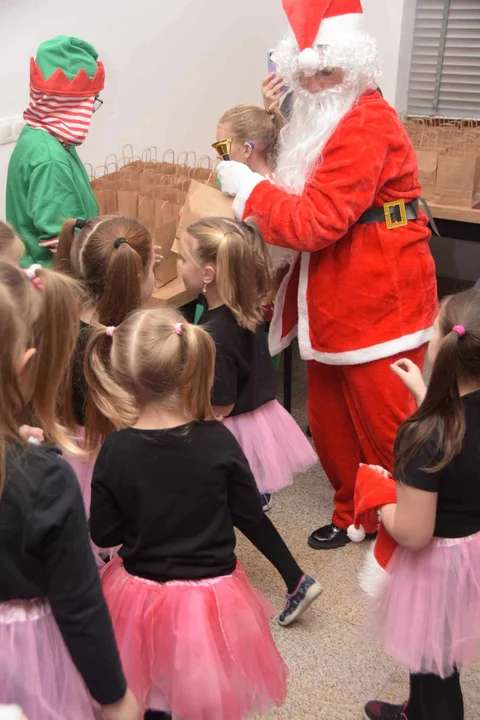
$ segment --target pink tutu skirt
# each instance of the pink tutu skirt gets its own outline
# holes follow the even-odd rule
[[[70,465],[76,474],[84,502],[85,510],[88,518],[90,513],[91,491],[91,486],[93,471],[97,455],[95,452],[85,457],[72,455],[62,450],[63,457]],[[79,446],[82,446],[84,438],[84,429],[78,426],[77,433],[77,441]]]
[[[286,696],[287,668],[276,647],[269,628],[268,617],[275,613],[275,607],[251,586],[242,568],[238,566],[233,575],[198,581],[173,581],[163,584],[129,575],[118,556],[102,569],[103,590],[108,603],[128,684],[144,707],[171,712],[174,720],[236,720],[268,712],[273,705],[282,705]]]
[[[61,720],[70,719],[93,720],[96,716],[88,691],[69,654],[48,603],[42,600],[25,600],[0,603],[0,702],[18,704],[30,720]]]
[[[425,548],[419,551],[413,551],[400,547],[396,549],[385,575],[370,602],[367,618],[368,634],[380,639],[386,652],[413,673],[434,673],[444,678],[450,676],[455,670],[480,659],[480,532],[465,538],[455,539],[433,538]]]
[[[275,492],[291,484],[295,473],[304,472],[317,463],[318,459],[307,438],[293,418],[275,399],[251,412],[224,418],[224,423],[236,438],[248,460],[260,493]]]
[[[88,520],[90,514],[91,492],[91,487],[93,472],[97,456],[97,452],[85,457],[72,455],[62,450],[62,455],[75,472],[81,491],[84,503],[86,515]],[[97,546],[92,542],[92,547],[97,565],[99,568],[103,566],[106,558],[111,558],[118,552],[118,548],[110,548],[104,549]],[[80,446],[84,438],[84,429],[79,427],[77,435],[77,440]]]

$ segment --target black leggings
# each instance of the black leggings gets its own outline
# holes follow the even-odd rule
[[[303,572],[292,555],[285,542],[276,528],[265,514],[261,521],[253,527],[242,529],[242,532],[247,538],[272,564],[277,570],[286,584],[288,593],[292,593],[297,587],[303,575]]]
[[[406,713],[408,720],[464,720],[464,707],[459,674],[456,670],[453,675],[445,679],[433,674],[410,674],[410,696]]]

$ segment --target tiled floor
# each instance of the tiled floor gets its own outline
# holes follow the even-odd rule
[[[288,697],[284,706],[267,717],[274,720],[362,720],[362,705],[369,699],[383,698],[393,703],[406,700],[408,680],[406,673],[378,648],[362,643],[362,625],[366,603],[356,579],[369,544],[353,545],[334,551],[313,551],[306,543],[309,532],[331,519],[332,493],[329,483],[319,467],[297,479],[293,487],[283,491],[275,497],[274,507],[270,515],[305,571],[315,576],[324,585],[324,593],[299,623],[288,629],[282,629],[275,622],[272,626],[277,644],[291,671]],[[237,553],[253,584],[262,590],[279,609],[282,605],[284,589],[281,579],[271,565],[240,535]],[[466,708],[466,720],[478,720],[480,716],[480,667],[467,669],[462,677]],[[305,402],[306,394],[304,367],[298,360],[294,368],[294,414],[302,427],[306,426]]]

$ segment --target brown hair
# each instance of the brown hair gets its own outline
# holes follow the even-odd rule
[[[459,392],[459,382],[468,383],[480,382],[480,291],[472,289],[446,299],[442,304],[438,322],[442,337],[435,360],[424,401],[415,413],[404,422],[397,435],[395,446],[395,453],[397,460],[397,475],[399,480],[405,477],[406,468],[428,439],[433,439],[436,445],[436,453],[431,467],[423,468],[428,472],[437,472],[450,463],[454,457],[460,453],[462,448],[466,429],[464,409]],[[466,332],[462,335],[453,329],[456,325],[463,326]]]
[[[134,219],[121,216],[100,216],[84,223],[80,231],[76,233],[76,219],[68,220],[62,228],[55,260],[55,269],[61,270],[82,281],[88,304],[94,307],[96,321],[106,326],[119,326],[129,313],[141,307],[142,276],[147,272],[152,259],[153,247],[151,235],[145,226]],[[87,391],[84,420],[85,430],[85,450],[97,451],[97,440],[112,431],[114,426],[109,415],[103,416]]]
[[[264,153],[271,167],[273,167],[275,160],[275,152],[280,131],[285,123],[284,117],[278,109],[266,110],[255,105],[245,104],[240,104],[226,111],[219,121],[219,125],[227,124],[231,126],[234,140],[242,144],[248,141],[252,141],[260,152]]]
[[[240,326],[253,331],[263,319],[262,307],[269,302],[272,285],[270,271],[270,259],[267,246],[259,229],[252,218],[242,221],[224,218],[208,217],[195,222],[187,228],[186,232],[197,241],[197,248],[193,260],[202,266],[213,263],[216,267],[216,282],[217,290],[222,301],[233,313]]]
[[[0,257],[15,260],[20,259],[14,256],[14,251],[16,245],[20,255],[22,254],[21,250],[24,249],[24,245],[11,226],[5,222],[0,221]]]
[[[135,415],[151,403],[166,407],[181,400],[184,404],[185,412],[193,420],[214,419],[210,396],[214,376],[215,348],[214,342],[208,333],[200,327],[186,322],[181,314],[169,308],[156,308],[135,312],[116,328],[111,338],[106,332],[106,328],[98,326],[91,337],[87,348],[85,360],[85,375],[93,398],[103,415],[113,418],[117,426],[134,424]],[[102,439],[100,432],[97,441]]]
[[[55,269],[65,272],[83,281],[89,302],[95,307],[98,322],[105,325],[119,325],[131,311],[141,306],[141,281],[151,262],[153,250],[152,238],[146,227],[135,219],[122,216],[101,216],[86,222],[80,231],[76,234],[76,220],[72,219],[65,223],[60,234],[57,252],[55,258]],[[121,239],[127,242],[117,243]]]
[[[34,420],[41,426],[47,439],[72,450],[73,446],[67,432],[73,425],[69,393],[65,391],[70,381],[70,364],[79,329],[79,294],[77,285],[72,279],[57,273],[32,266],[31,273],[35,275],[35,284],[22,270],[5,260],[0,260],[0,330],[3,350],[0,354],[0,375],[2,379],[0,391],[0,496],[5,481],[6,447],[9,440],[23,442],[19,434],[19,418],[26,406],[18,381],[16,365],[21,354],[34,347],[37,351],[30,362],[31,402]]]

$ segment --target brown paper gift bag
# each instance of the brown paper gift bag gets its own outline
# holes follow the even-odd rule
[[[161,287],[172,280],[177,276],[176,261],[176,255],[172,253],[171,249],[175,238],[178,212],[176,206],[168,202],[155,201],[155,213],[153,237],[154,245],[163,256],[163,260],[155,265],[155,274],[157,287]]]
[[[224,195],[221,191],[215,188],[210,187],[192,179],[190,185],[183,208],[181,212],[177,229],[176,236],[179,240],[182,232],[192,223],[204,217],[223,217],[234,218],[234,213],[232,207],[233,199]]]
[[[419,180],[421,187],[422,196],[427,200],[433,201],[435,193],[439,155],[439,150],[417,149],[416,152],[418,161],[419,175]]]
[[[476,155],[467,156],[446,154],[439,155],[436,186],[434,200],[436,204],[472,208],[474,200],[474,194],[478,184],[480,169],[480,157]]]

